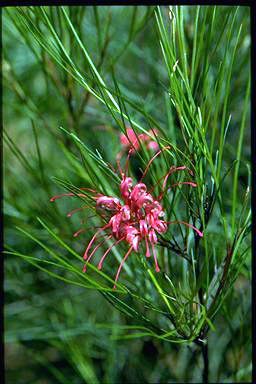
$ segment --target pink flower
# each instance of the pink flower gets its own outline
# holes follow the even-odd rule
[[[119,159],[120,160],[124,153],[129,151],[133,155],[138,151],[139,151],[141,146],[140,143],[141,142],[147,143],[146,148],[147,150],[151,149],[155,151],[159,149],[159,145],[158,145],[157,141],[153,140],[152,139],[148,134],[140,134],[136,135],[133,129],[129,127],[130,128],[126,128],[126,135],[122,133],[121,135],[120,133],[120,139],[122,147],[122,151],[117,154],[117,159]],[[158,130],[154,129],[153,129],[149,131],[149,134],[153,136],[157,136],[158,134]]]
[[[97,251],[110,239],[115,240],[108,248],[103,255],[98,265],[98,269],[102,269],[102,264],[105,258],[115,246],[121,243],[126,243],[129,247],[116,273],[114,289],[122,268],[128,256],[134,252],[138,252],[141,246],[145,243],[146,251],[146,258],[150,257],[151,249],[153,254],[155,264],[156,272],[160,271],[158,264],[155,246],[158,242],[157,234],[162,234],[167,231],[169,224],[179,223],[191,227],[200,236],[204,236],[201,232],[191,224],[179,221],[168,222],[162,219],[165,213],[161,202],[164,192],[175,185],[188,184],[193,187],[198,186],[194,183],[189,181],[175,184],[170,187],[165,188],[169,177],[175,171],[188,169],[184,166],[176,167],[171,167],[167,174],[158,181],[157,186],[164,177],[164,181],[161,188],[162,192],[157,198],[152,195],[154,187],[148,192],[147,187],[142,181],[152,162],[163,150],[159,150],[148,163],[140,182],[134,184],[132,177],[127,177],[129,154],[127,158],[126,169],[125,174],[122,170],[119,162],[118,167],[121,175],[120,192],[120,198],[110,196],[106,196],[93,190],[85,188],[80,189],[87,192],[76,194],[71,193],[53,197],[51,202],[62,196],[78,196],[86,198],[88,193],[93,193],[95,202],[95,210],[99,217],[103,219],[105,223],[102,227],[98,229],[88,244],[84,254],[84,258],[87,264]],[[74,236],[78,236],[83,230],[75,232]],[[86,271],[86,263],[83,270]],[[89,208],[85,206],[80,209]],[[77,210],[70,212],[73,213],[77,212]]]

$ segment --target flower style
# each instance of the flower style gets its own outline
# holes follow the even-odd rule
[[[156,272],[160,271],[155,250],[155,246],[158,242],[158,234],[162,234],[166,232],[169,224],[176,223],[181,223],[192,228],[200,236],[204,235],[192,225],[184,222],[167,222],[162,219],[165,213],[161,203],[162,198],[165,191],[173,186],[166,188],[167,179],[173,172],[186,169],[186,166],[178,167],[172,167],[164,177],[161,189],[162,193],[156,199],[152,194],[153,187],[149,192],[146,185],[142,181],[148,170],[152,162],[163,150],[159,150],[148,163],[140,182],[134,184],[132,177],[127,177],[129,156],[132,151],[130,149],[126,164],[126,171],[123,172],[118,161],[118,167],[122,178],[120,185],[120,199],[112,196],[106,196],[91,189],[81,188],[81,190],[86,190],[94,193],[95,207],[96,213],[105,221],[105,225],[98,229],[90,241],[84,253],[84,258],[88,264],[91,259],[101,246],[111,239],[115,240],[102,256],[98,265],[99,271],[102,267],[102,263],[113,247],[117,246],[120,243],[125,243],[130,246],[122,261],[115,276],[115,288],[122,268],[129,255],[133,252],[139,252],[143,242],[146,247],[146,257],[148,258],[153,254],[155,264]],[[51,202],[62,196],[74,196],[87,197],[87,193],[76,194],[71,193],[51,198]],[[187,184],[196,187],[196,183],[188,181],[176,184],[174,185]],[[96,246],[95,244],[98,239],[104,232],[103,239]],[[77,211],[77,209],[67,214],[70,216]],[[80,230],[73,235],[76,236],[84,230]],[[86,263],[82,271],[86,272]],[[163,177],[156,183],[159,184]],[[79,209],[89,208],[85,206]]]

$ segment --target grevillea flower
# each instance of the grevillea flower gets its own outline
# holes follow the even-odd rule
[[[159,148],[157,141],[153,140],[152,139],[148,134],[140,134],[136,136],[135,132],[132,128],[128,127],[127,129],[126,127],[126,135],[122,133],[120,136],[121,146],[122,144],[122,149],[117,155],[117,159],[121,158],[125,152],[130,152],[133,156],[136,152],[140,150],[140,142],[142,142],[146,144],[146,150],[151,149],[155,151],[157,151]],[[159,131],[155,129],[151,129],[148,133],[153,136],[157,136]]]
[[[139,183],[134,183],[133,179],[127,176],[129,156],[133,152],[130,150],[126,162],[126,172],[122,171],[119,160],[118,167],[121,176],[120,189],[120,197],[106,196],[94,190],[83,188],[81,190],[94,193],[93,199],[95,200],[95,211],[106,223],[96,231],[88,244],[84,254],[84,258],[87,264],[94,255],[108,240],[113,239],[113,243],[105,252],[101,258],[97,268],[102,269],[102,263],[106,257],[114,247],[121,243],[126,243],[129,247],[119,267],[115,277],[115,288],[122,268],[128,256],[134,252],[138,252],[144,244],[146,248],[145,256],[148,258],[153,254],[155,264],[156,272],[160,271],[158,264],[155,246],[158,242],[158,235],[163,234],[167,231],[169,224],[180,223],[190,227],[200,236],[204,236],[201,232],[191,224],[179,221],[168,222],[162,219],[165,213],[161,202],[164,192],[175,185],[186,184],[196,187],[196,183],[188,181],[175,184],[170,187],[166,187],[167,181],[169,177],[173,172],[186,169],[191,173],[185,166],[175,167],[171,167],[167,174],[159,180],[156,184],[160,184],[161,180],[164,179],[161,188],[162,192],[157,198],[152,195],[154,187],[149,191],[146,185],[142,181],[146,174],[152,162],[162,151],[161,149],[155,154],[148,164]],[[76,194],[71,193],[53,197],[51,202],[62,196],[74,196],[87,197],[87,192]],[[80,234],[83,230],[75,232],[74,236]],[[67,215],[70,216],[78,210],[74,210]],[[86,271],[86,263],[83,270]],[[89,207],[85,206],[80,209]]]

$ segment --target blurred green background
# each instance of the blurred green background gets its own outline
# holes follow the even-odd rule
[[[15,8],[3,8],[3,26],[4,128],[6,132],[4,150],[4,243],[24,253],[44,258],[44,251],[16,229],[16,225],[37,234],[51,246],[55,246],[36,220],[36,216],[44,218],[61,232],[66,241],[81,254],[85,247],[84,239],[74,240],[72,236],[76,222],[66,218],[66,214],[70,209],[70,202],[60,201],[57,209],[49,201],[50,197],[60,193],[61,187],[55,184],[52,177],[70,181],[73,185],[82,186],[84,182],[65,155],[65,147],[79,156],[76,148],[59,127],[74,131],[94,152],[96,148],[105,160],[114,164],[116,153],[113,148],[120,150],[118,130],[107,109],[88,93],[51,59],[47,52],[33,42],[33,37],[22,28]],[[7,255],[4,262],[5,316],[5,351],[6,383],[34,383],[137,383],[196,382],[200,381],[203,362],[195,346],[178,346],[146,338],[131,340],[118,339],[115,324],[129,324],[129,320],[110,305],[99,293],[64,284],[30,265],[21,258]],[[114,64],[116,78],[122,92],[137,103],[159,123],[170,139],[175,135],[176,143],[182,143],[176,111],[165,97],[169,87],[167,72],[159,43],[153,7],[116,6],[82,7],[73,6],[68,9],[70,17],[107,85],[112,83],[111,69]],[[242,382],[251,380],[251,272],[249,259],[238,278],[223,310],[215,319],[216,332],[209,333],[210,382]],[[224,159],[227,168],[235,158],[250,58],[250,8],[240,6],[235,21],[237,27],[243,25],[232,75],[229,111],[231,119]],[[88,70],[81,53],[73,43],[67,30],[62,26],[58,7],[49,7],[48,11],[61,37],[80,70],[86,74]],[[184,25],[188,58],[192,53],[192,48],[196,7],[188,6],[184,8]],[[216,12],[216,41],[223,24],[233,7],[218,6]],[[210,59],[210,74],[214,83],[223,52],[220,47]],[[242,158],[244,162],[250,162],[250,121],[246,127]],[[239,177],[239,198],[242,202],[248,174],[245,165]],[[131,116],[149,129],[148,122],[143,120],[137,111],[132,111]],[[199,105],[201,101],[200,82],[202,74],[197,73],[198,88],[195,97]],[[227,210],[231,209],[231,185],[227,183]],[[168,19],[168,7],[162,7],[163,16]],[[209,6],[209,15],[214,9]]]

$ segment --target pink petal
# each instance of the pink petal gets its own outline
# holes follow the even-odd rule
[[[112,227],[112,231],[114,235],[118,237],[119,233],[120,225],[121,221],[122,217],[121,219],[121,214],[119,213],[115,215],[110,219],[109,223]]]
[[[151,229],[149,232],[149,238],[151,245],[155,243],[155,245],[158,241],[156,234],[154,230],[155,229]]]
[[[96,203],[96,208],[100,207],[99,208],[112,211],[117,211],[121,206],[119,199],[111,196],[101,196],[97,198]]]
[[[152,248],[154,257],[155,264],[156,268],[156,272],[160,272],[160,270],[158,264],[156,255],[154,245],[155,244],[151,243]]]
[[[132,178],[128,177],[124,177],[121,183],[120,187],[121,193],[124,199],[127,199],[129,196],[130,195],[129,190],[132,186],[133,185],[133,181]]]
[[[150,251],[148,243],[148,239],[149,238],[145,237],[146,245],[146,257],[150,257]]]
[[[146,220],[140,220],[140,232],[143,237],[144,237],[148,234],[148,230]]]

